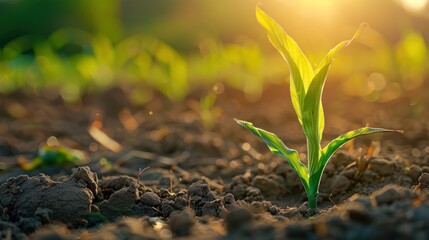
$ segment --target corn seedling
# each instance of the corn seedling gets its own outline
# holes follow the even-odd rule
[[[267,31],[268,37],[273,46],[277,49],[288,64],[290,69],[290,92],[293,106],[307,140],[307,158],[308,166],[300,161],[299,154],[296,150],[289,148],[274,134],[265,130],[255,127],[249,122],[236,119],[237,123],[244,127],[264,141],[272,152],[285,158],[299,176],[307,195],[309,208],[313,209],[317,209],[317,203],[318,191],[322,175],[325,167],[332,155],[345,143],[359,136],[382,132],[396,131],[378,128],[365,127],[342,134],[322,148],[320,144],[324,127],[324,113],[321,100],[322,92],[329,68],[337,52],[352,42],[360,33],[362,26],[358,30],[352,39],[341,42],[332,49],[329,52],[316,68],[314,69],[295,41],[286,33],[280,25],[258,7],[256,9],[256,16],[258,21]]]

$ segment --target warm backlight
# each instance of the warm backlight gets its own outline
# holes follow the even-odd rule
[[[406,10],[416,12],[422,11],[427,5],[429,0],[400,0],[401,3]]]

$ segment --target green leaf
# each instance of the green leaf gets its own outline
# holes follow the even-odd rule
[[[256,9],[256,16],[258,21],[267,31],[268,37],[273,46],[276,48],[289,65],[291,74],[290,88],[292,103],[300,123],[302,124],[302,111],[306,92],[310,85],[312,79],[314,75],[312,67],[307,58],[294,40],[285,32],[281,26],[257,6]]]
[[[362,30],[366,25],[362,24],[356,32],[354,36],[349,40],[344,41],[338,44],[333,48],[329,52],[317,67],[315,70],[315,75],[311,82],[310,86],[307,92],[304,100],[303,111],[303,127],[307,137],[316,139],[320,142],[321,141],[324,128],[324,115],[322,103],[322,93],[329,69],[337,53],[343,48],[349,45],[353,40],[359,36]]]
[[[402,131],[396,130],[392,130],[380,128],[375,128],[366,127],[350,131],[340,136],[333,140],[326,146],[322,149],[322,154],[320,158],[319,168],[323,169],[333,154],[343,145],[347,142],[357,137],[370,134],[384,132],[398,132],[402,133]]]
[[[368,27],[368,24],[366,23],[362,23],[351,39],[343,41],[338,44],[328,52],[328,53],[323,60],[319,63],[314,72],[316,74],[323,68],[327,65],[330,65],[334,59],[337,53],[343,48],[349,45],[354,39],[358,38],[361,33],[363,29]]]
[[[297,172],[302,181],[305,187],[307,191],[308,185],[308,170],[305,164],[300,161],[298,152],[296,150],[288,148],[276,135],[272,133],[262,129],[254,127],[252,123],[246,121],[235,119],[236,122],[251,132],[256,136],[262,139],[273,153],[281,156],[285,158],[289,163],[293,169],[293,170]]]

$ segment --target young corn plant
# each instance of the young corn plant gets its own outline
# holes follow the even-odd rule
[[[249,122],[236,119],[236,122],[264,141],[272,152],[285,158],[292,168],[299,176],[307,195],[309,208],[313,209],[317,209],[317,201],[318,191],[322,175],[325,167],[332,155],[345,143],[357,137],[374,133],[396,131],[379,128],[366,127],[348,132],[338,137],[322,148],[320,144],[324,127],[324,113],[321,100],[322,92],[329,68],[337,52],[351,43],[354,38],[359,35],[362,25],[351,39],[340,43],[333,48],[329,52],[316,68],[314,69],[295,41],[269,16],[257,6],[256,11],[256,16],[258,21],[267,31],[268,37],[273,46],[277,49],[288,64],[290,69],[290,92],[293,106],[307,140],[307,157],[308,166],[300,161],[299,154],[296,150],[289,148],[274,134],[265,130],[255,127]]]

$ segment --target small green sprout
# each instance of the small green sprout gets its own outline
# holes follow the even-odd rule
[[[366,127],[348,132],[338,137],[322,148],[320,144],[324,127],[324,115],[321,98],[322,92],[329,68],[337,52],[352,42],[360,33],[362,26],[358,30],[352,39],[340,43],[333,48],[329,52],[317,67],[313,69],[310,63],[295,41],[286,33],[280,25],[258,7],[256,9],[256,16],[258,21],[267,31],[268,37],[273,46],[277,49],[288,64],[290,69],[290,91],[292,103],[307,140],[307,152],[308,166],[301,162],[297,151],[289,148],[274,134],[265,130],[255,127],[249,122],[236,119],[236,122],[264,141],[272,152],[285,158],[291,166],[293,170],[297,172],[300,178],[307,195],[309,208],[313,209],[317,209],[317,201],[318,191],[322,175],[325,167],[332,155],[345,143],[359,136],[382,132],[391,132],[396,130],[389,130],[381,128],[376,128]]]
[[[216,122],[221,115],[222,114],[222,110],[216,104],[218,97],[218,96],[215,90],[217,86],[216,85],[204,95],[201,97],[199,101],[190,101],[189,103],[189,107],[199,114],[203,125],[206,130],[212,130],[215,126]]]
[[[84,152],[63,146],[52,146],[44,145],[39,148],[38,155],[34,159],[29,162],[22,158],[19,163],[24,170],[30,171],[35,169],[39,167],[53,166],[57,166],[71,164],[81,164],[86,162],[87,158]]]
[[[220,108],[216,106],[217,96],[215,92],[210,90],[207,94],[200,99],[199,108],[198,108],[203,124],[206,129],[211,130],[215,125],[216,120],[218,119],[221,114],[221,110]]]

